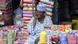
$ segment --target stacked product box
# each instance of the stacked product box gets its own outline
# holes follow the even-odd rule
[[[18,26],[4,26],[6,27],[1,27],[0,30],[0,44],[24,44],[25,41],[26,43],[26,33],[25,32],[21,30],[22,31],[18,31],[20,30]],[[18,36],[18,34],[19,34],[19,35]]]
[[[27,36],[26,30],[20,29],[20,27],[17,26],[5,26],[5,27],[0,27],[0,44],[2,43],[4,43],[4,44],[25,44],[25,42],[27,42],[26,38],[27,39],[26,36]],[[50,32],[48,33],[46,31],[42,31],[42,33],[40,33],[40,40],[39,43],[43,44],[42,43],[46,43],[49,42],[49,43],[52,43],[55,44],[55,43],[66,44],[69,43],[69,44],[76,44],[77,39],[76,38],[78,38],[77,36],[78,36],[78,31],[70,31],[70,33],[59,33],[59,34],[56,34],[56,31],[55,34],[51,33]],[[52,34],[50,36],[48,36],[48,34]],[[51,37],[51,38],[48,38],[48,37]],[[44,39],[44,41],[42,39]],[[42,35],[44,35],[42,36]],[[63,41],[65,41],[63,42]],[[53,32],[53,31],[52,31]],[[48,36],[48,37],[47,36]],[[47,38],[48,38],[48,39]],[[48,39],[49,39],[49,40]],[[59,39],[59,40],[58,39]],[[32,40],[31,41],[32,41]],[[48,41],[47,40],[48,40]],[[58,41],[57,40],[58,40]],[[72,42],[73,41],[73,42]]]
[[[0,0],[0,10],[4,16],[5,23],[6,22],[11,20],[12,10],[12,3],[11,5],[12,1],[13,0]]]
[[[52,15],[52,11],[54,3],[54,2],[50,0],[48,0],[44,1],[46,0],[40,0],[40,2],[46,5],[46,14],[51,16]]]
[[[58,25],[57,29],[61,31],[61,33],[67,33],[71,31],[72,31],[71,25]]]
[[[31,19],[33,15],[32,10],[33,12],[32,6],[33,8],[32,0],[23,0],[23,13],[24,25],[24,29],[27,29],[27,25],[30,20]]]

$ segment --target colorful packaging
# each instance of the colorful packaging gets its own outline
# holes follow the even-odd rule
[[[73,30],[78,30],[78,20],[72,20],[73,28]]]
[[[51,30],[55,30],[55,29],[54,25],[51,25]]]
[[[44,1],[46,0],[40,0],[40,2],[44,3],[44,4],[53,6],[54,4],[54,2],[49,0]]]
[[[77,44],[78,44],[78,31],[76,29],[77,33],[76,31],[75,35],[77,38]]]
[[[46,40],[47,34],[45,31],[42,31],[40,34],[40,39],[39,43],[42,44],[47,44],[47,38]]]
[[[49,8],[53,8],[53,6],[46,4],[46,7]]]
[[[52,44],[59,44],[59,39],[57,34],[53,34],[52,37]]]
[[[18,41],[15,41],[14,44],[18,44]]]
[[[67,44],[67,34],[61,34],[63,33],[59,34],[59,36],[60,44]]]
[[[8,43],[7,39],[3,39],[3,44],[8,44]]]
[[[46,8],[46,12],[52,12],[52,8]]]
[[[65,30],[65,25],[58,25],[57,29],[58,28],[59,31],[60,29],[61,33],[66,33]]]
[[[27,16],[31,17],[33,15],[31,14],[23,14],[23,16]]]
[[[11,0],[0,0],[0,3],[5,3]]]
[[[78,30],[73,30],[68,33],[72,34],[75,34],[77,31]]]
[[[56,29],[52,31],[52,34],[56,35],[60,35],[58,34],[62,33],[58,30]]]
[[[23,2],[27,2],[32,3],[32,0],[23,0]]]
[[[8,44],[14,44],[14,39],[9,39],[8,42]]]
[[[4,31],[3,34],[3,44],[8,44],[8,38],[7,40],[8,36],[7,37],[8,32],[6,31]]]
[[[15,29],[14,34],[14,40],[16,40],[16,36],[17,32]]]
[[[23,11],[24,14],[32,14],[32,12],[30,11]]]
[[[68,40],[68,44],[76,44],[77,43],[76,40],[76,36],[73,34],[68,34],[67,38]]]
[[[8,32],[8,44],[14,44],[14,31],[12,30]]]
[[[22,9],[28,11],[26,10],[31,11],[33,10],[32,7],[27,8],[29,7],[25,7]],[[35,8],[34,9],[35,11]]]
[[[3,34],[2,36],[3,31],[1,29],[0,31],[0,44],[2,44],[2,38]]]
[[[47,38],[47,44],[51,44],[52,39],[50,35],[48,35]]]
[[[23,2],[23,7],[29,7],[27,8],[32,7],[32,4],[24,3]]]
[[[23,39],[23,35],[22,31],[18,31],[17,35],[17,39],[23,40],[21,39]]]
[[[67,33],[71,31],[72,31],[72,26],[70,25],[65,25],[65,32]]]

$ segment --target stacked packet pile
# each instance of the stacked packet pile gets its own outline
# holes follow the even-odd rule
[[[45,0],[47,1],[43,0],[40,0],[40,2],[46,5],[46,14],[48,15],[52,15],[52,10],[54,3],[52,0]]]
[[[44,33],[47,33],[42,31],[40,34],[40,38],[39,41],[40,39],[39,43],[41,44],[42,43],[46,43],[46,42],[49,44],[78,44],[78,31],[74,30],[72,31],[68,32],[70,33],[65,33],[55,34],[57,33],[53,34],[53,32],[51,36],[50,34],[49,36]],[[42,40],[43,38],[44,40],[45,41]],[[42,35],[43,35],[43,36],[42,37]],[[49,41],[47,41],[47,40],[48,40]]]
[[[19,27],[17,26],[4,26],[6,27],[1,27],[0,30],[1,34],[0,32],[0,44],[24,44],[25,43],[27,38],[26,39],[27,35],[24,31],[23,29],[19,29]]]
[[[1,10],[4,15],[5,22],[9,21],[10,19],[11,21],[12,9],[12,0],[0,0],[0,12]]]
[[[67,33],[71,31],[72,31],[71,25],[58,25],[57,29],[60,30],[61,33]]]
[[[23,0],[23,13],[24,25],[24,29],[27,29],[27,25],[31,18],[32,18],[33,14],[32,10],[33,12],[32,6],[33,8],[32,1],[33,0]]]

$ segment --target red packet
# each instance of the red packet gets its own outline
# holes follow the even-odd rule
[[[63,31],[65,31],[65,26],[63,25],[58,25],[58,30]]]

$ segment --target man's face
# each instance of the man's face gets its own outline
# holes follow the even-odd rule
[[[40,11],[36,11],[35,13],[35,17],[38,18],[42,18],[44,16],[44,12]]]

